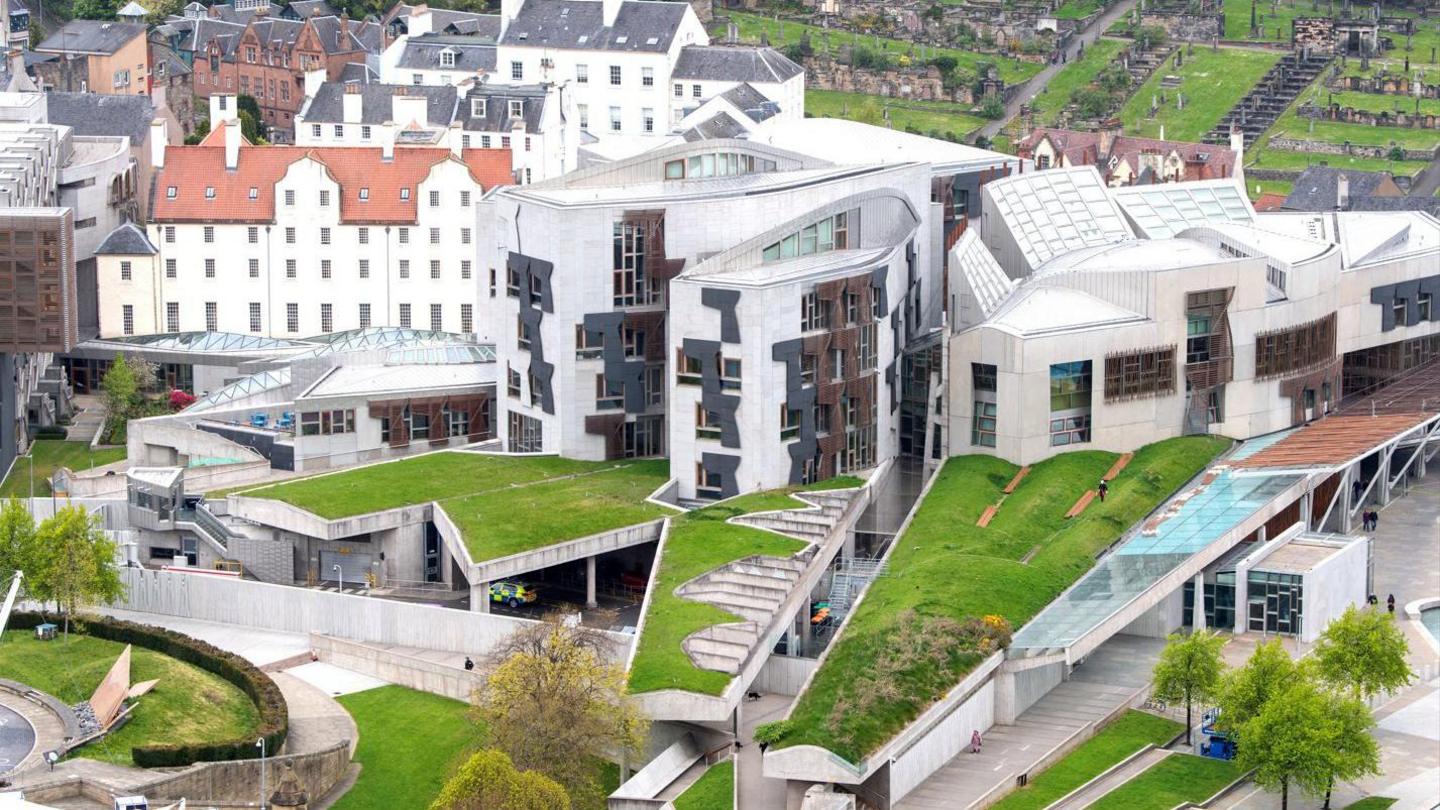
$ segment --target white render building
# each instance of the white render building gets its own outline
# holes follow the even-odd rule
[[[1233,179],[1106,189],[1094,167],[1017,175],[986,185],[982,227],[967,233],[951,251],[949,294],[948,453],[991,453],[1025,465],[1073,448],[1122,452],[1169,436],[1209,432],[1243,440],[1301,424],[1338,407],[1342,397],[1369,390],[1440,353],[1440,222],[1422,212],[1256,214]]]
[[[511,182],[510,156],[505,149],[395,148],[389,141],[373,148],[254,147],[243,141],[237,122],[224,120],[219,96],[211,98],[217,129],[199,146],[171,147],[156,159],[155,201],[142,240],[130,235],[102,252],[98,263],[101,337],[188,331],[220,331],[277,337],[293,337],[375,326],[411,327],[462,333],[475,333],[481,274],[475,265],[480,197],[491,187]]]

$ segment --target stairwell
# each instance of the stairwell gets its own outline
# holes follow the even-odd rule
[[[1247,148],[1253,145],[1258,137],[1274,123],[1302,91],[1312,83],[1330,61],[1330,57],[1317,54],[1301,54],[1292,52],[1286,55],[1269,70],[1244,98],[1239,101],[1204,138],[1207,143],[1229,145],[1232,125],[1238,126],[1244,132],[1244,143]]]
[[[682,643],[682,647],[697,667],[733,674],[738,674],[795,586],[812,562],[819,546],[840,522],[848,505],[859,490],[835,490],[831,491],[799,493],[799,497],[814,505],[810,508],[749,514],[732,518],[731,522],[776,532],[807,542],[809,546],[790,558],[751,556],[734,561],[683,584],[675,591],[678,596],[709,604],[741,617],[744,621],[711,626],[690,635]]]

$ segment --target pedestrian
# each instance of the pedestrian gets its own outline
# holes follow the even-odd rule
[[[1100,501],[1103,503],[1105,501],[1108,490],[1108,485],[1105,479],[1102,478],[1099,483],[1097,489]]]
[[[1353,481],[1352,490],[1352,499],[1357,500],[1360,498],[1362,489],[1362,484],[1359,480]]]
[[[464,661],[464,669],[467,671],[473,671],[475,666],[473,660],[467,655]]]
[[[1378,529],[1378,519],[1379,517],[1378,510],[1371,511],[1371,517],[1370,524],[1371,522],[1370,530],[1374,531]]]
[[[1378,597],[1373,593],[1369,595],[1367,601],[1367,605],[1374,606],[1378,605]]]
[[[982,740],[980,732],[977,730],[973,730],[970,743],[970,750],[972,754],[977,754],[981,751]]]
[[[1393,615],[1395,611],[1395,597],[1393,593],[1387,597],[1387,607],[1389,614]]]

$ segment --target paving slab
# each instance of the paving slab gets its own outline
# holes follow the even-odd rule
[[[312,662],[285,670],[285,674],[295,677],[331,696],[340,696],[384,686],[388,682],[364,674],[341,668],[325,662]]]
[[[98,612],[131,622],[169,629],[207,642],[221,649],[239,655],[258,667],[263,667],[308,653],[310,649],[308,638],[305,634],[250,628],[238,625],[188,619],[160,614],[107,608],[97,609]]]

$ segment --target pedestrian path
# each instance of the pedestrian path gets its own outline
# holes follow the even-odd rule
[[[1081,810],[1176,752],[1160,748],[1151,747],[1132,757],[1119,766],[1077,789],[1053,804],[1049,805],[1045,810]]]
[[[77,409],[65,436],[68,441],[90,443],[104,426],[107,416],[107,411],[103,398],[95,395],[82,395],[74,398],[74,402]]]

